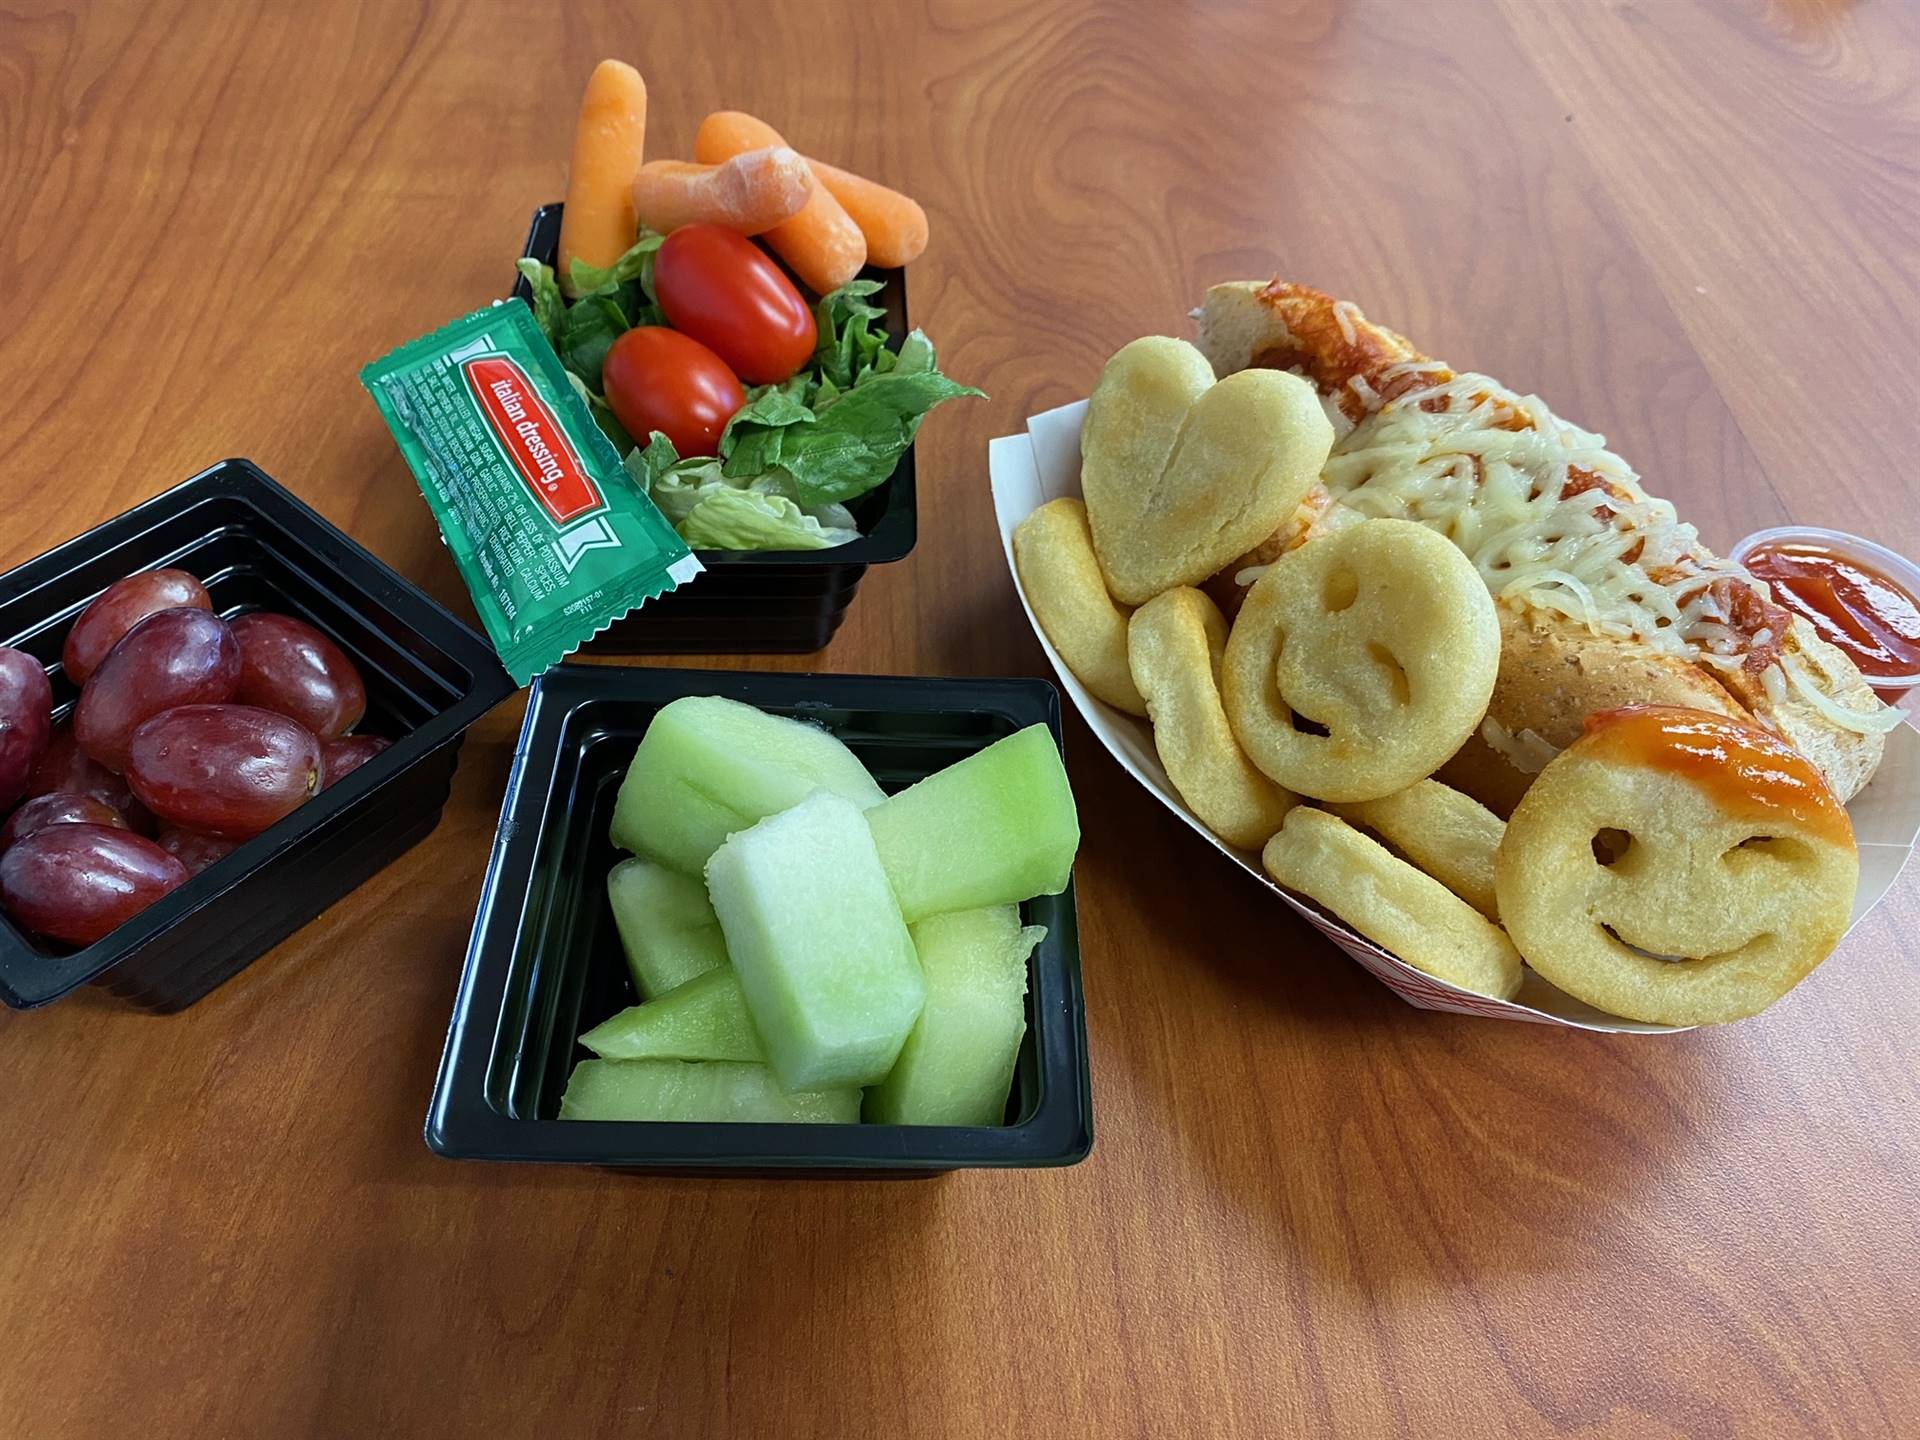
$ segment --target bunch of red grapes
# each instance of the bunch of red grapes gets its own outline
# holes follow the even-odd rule
[[[348,656],[330,638],[300,619],[262,611],[223,621],[199,580],[182,570],[162,569],[129,576],[106,589],[75,621],[63,646],[62,669],[82,689],[69,726],[54,729],[52,689],[44,667],[20,650],[0,648],[0,900],[15,922],[43,937],[80,946],[96,941],[388,747],[386,738],[350,734],[366,712],[365,682]]]

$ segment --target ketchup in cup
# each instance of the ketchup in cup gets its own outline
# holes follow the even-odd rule
[[[1886,548],[1841,532],[1797,528],[1762,532],[1744,541],[1734,554],[1755,577],[1768,583],[1776,603],[1805,618],[1820,637],[1848,655],[1884,700],[1895,703],[1904,691],[1920,684],[1920,568]]]

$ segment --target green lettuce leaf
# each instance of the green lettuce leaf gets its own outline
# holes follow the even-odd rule
[[[588,386],[582,378],[570,370],[563,370],[572,387],[587,405],[593,418],[618,451],[624,453],[633,447],[633,440],[605,400]]]
[[[690,545],[710,549],[822,549],[850,542],[859,535],[851,514],[841,505],[805,506],[796,500],[785,477],[775,473],[746,479],[728,479],[716,458],[679,459],[668,438],[655,431],[646,447],[634,451],[626,460],[627,469]]]
[[[736,479],[776,470],[788,477],[795,498],[802,506],[845,502],[876,487],[891,475],[928,411],[950,399],[984,393],[953,381],[936,371],[933,346],[918,329],[904,340],[898,357],[888,350],[889,365],[871,364],[847,390],[816,399],[812,409],[795,403],[790,395],[766,394],[749,403],[729,424],[720,444],[726,477]]]
[[[881,281],[857,279],[821,298],[816,307],[817,344],[814,364],[821,377],[837,391],[849,390],[867,370],[886,362],[885,334],[883,309],[869,303],[866,298],[884,288]]]
[[[529,282],[533,298],[532,309],[540,329],[550,343],[556,343],[564,315],[565,303],[552,267],[532,258],[522,258],[517,263],[518,270]]]
[[[590,389],[597,392],[602,389],[602,367],[607,352],[617,337],[629,328],[627,317],[610,294],[597,294],[577,300],[564,311],[554,345],[565,367],[584,380]]]
[[[643,229],[635,243],[609,267],[599,267],[574,256],[568,275],[561,281],[566,293],[576,300],[596,295],[609,294],[630,282],[636,283],[649,302],[658,302],[653,287],[653,271],[656,254],[665,236]]]

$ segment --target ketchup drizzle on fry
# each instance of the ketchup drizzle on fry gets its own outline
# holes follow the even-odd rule
[[[1761,824],[1784,816],[1841,844],[1854,844],[1850,818],[1816,767],[1788,743],[1758,725],[1703,711],[1674,706],[1638,705],[1596,712],[1585,719],[1585,734],[1575,745],[1584,752],[1679,774],[1709,792],[1722,805]]]

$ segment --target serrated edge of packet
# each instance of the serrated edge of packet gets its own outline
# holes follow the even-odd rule
[[[538,627],[510,648],[513,655],[501,654],[501,662],[518,687],[526,687],[540,675],[573,654],[611,627],[649,602],[674,591],[705,570],[699,559],[690,551],[670,564],[658,578],[649,580],[637,588],[638,594],[623,587],[604,618],[589,617],[585,627],[563,623],[571,618],[563,615],[550,624]],[[536,667],[522,672],[527,661],[536,662]],[[550,656],[539,663],[538,656]]]

